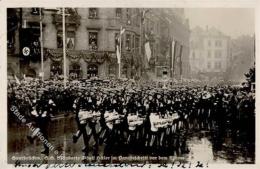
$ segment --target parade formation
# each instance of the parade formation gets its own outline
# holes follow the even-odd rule
[[[206,168],[209,163],[255,163],[256,146],[255,103],[255,71],[256,43],[254,8],[192,8],[177,8],[173,6],[150,8],[140,5],[136,7],[104,7],[93,6],[55,7],[6,7],[7,49],[6,69],[7,73],[7,147],[7,161],[18,166],[24,164],[54,163],[61,164],[81,162],[91,164],[114,163],[138,164],[171,163],[171,169],[176,160],[188,164],[202,162]],[[178,166],[184,168],[183,164]]]
[[[140,154],[159,155],[168,156],[177,149],[184,153],[190,151],[184,144],[188,135],[196,130],[203,130],[214,131],[213,138],[220,146],[223,142],[223,139],[229,134],[235,142],[238,138],[244,138],[240,143],[244,145],[251,144],[254,140],[255,126],[254,121],[255,117],[255,92],[246,88],[235,86],[209,86],[200,84],[188,83],[180,85],[172,83],[168,83],[163,87],[158,87],[158,84],[154,82],[137,82],[133,80],[128,80],[112,79],[106,80],[96,79],[92,80],[72,81],[68,82],[66,89],[62,85],[62,81],[42,81],[38,79],[32,79],[28,81],[24,80],[20,81],[9,81],[8,88],[8,92],[9,122],[18,121],[10,113],[10,106],[16,106],[20,112],[33,121],[38,130],[27,136],[28,140],[33,143],[38,132],[42,133],[44,137],[48,140],[48,134],[47,129],[52,118],[61,114],[65,116],[74,115],[78,130],[71,134],[74,143],[78,145],[78,141],[82,136],[83,140],[82,151],[85,156],[89,155],[90,149],[93,149],[93,156],[101,155],[100,146],[104,146],[103,155],[107,156],[114,155]],[[49,155],[49,148],[44,144],[43,154]],[[94,145],[89,143],[92,136],[94,140]]]

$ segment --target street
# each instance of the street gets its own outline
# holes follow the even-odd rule
[[[195,163],[199,161],[210,164],[217,163],[221,164],[232,163],[253,163],[254,160],[251,154],[247,150],[243,151],[236,145],[232,143],[231,138],[223,138],[227,142],[219,148],[214,147],[212,140],[212,132],[204,130],[194,130],[189,132],[186,137],[186,141],[182,142],[183,138],[177,137],[178,141],[174,144],[181,144],[176,146],[178,149],[174,150],[171,155],[167,157],[166,162],[171,163],[174,161],[192,162]],[[72,140],[72,135],[77,129],[76,123],[73,114],[65,117],[57,117],[51,121],[50,125],[49,136],[49,141],[55,148],[59,153],[57,154],[69,159],[65,162],[77,163],[81,163],[83,154],[81,150],[84,146],[82,137],[75,145]],[[43,158],[44,156],[40,154],[43,147],[41,142],[38,138],[34,144],[30,144],[26,137],[28,134],[28,128],[25,124],[23,127],[18,126],[21,124],[14,124],[9,128],[8,137],[8,163],[13,163],[17,160],[10,160],[15,157],[25,156],[26,157],[31,157],[33,156]],[[93,150],[91,149],[87,158],[89,162],[95,162],[95,158],[92,156]],[[104,144],[99,147],[99,156],[102,157],[104,148]],[[90,143],[90,148],[95,143],[92,137]],[[49,157],[55,156],[53,151],[51,151]],[[150,154],[140,154],[140,153],[136,156],[145,156]],[[134,156],[137,154],[127,154],[126,156]],[[156,160],[152,160],[148,162],[156,163]],[[160,162],[164,161],[162,156]],[[57,162],[57,159],[53,160]],[[78,159],[74,158],[78,157]],[[247,155],[250,154],[251,156]]]

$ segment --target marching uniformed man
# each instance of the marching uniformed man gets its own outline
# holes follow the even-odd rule
[[[41,91],[39,95],[40,100],[34,100],[33,103],[32,111],[31,113],[33,117],[34,115],[35,122],[37,129],[33,132],[32,136],[27,136],[27,137],[32,144],[33,142],[33,141],[36,137],[37,133],[40,132],[44,138],[48,141],[48,128],[50,119],[56,106],[52,99],[48,97],[48,93],[45,91]],[[41,151],[42,154],[49,155],[49,148],[44,141],[43,145],[45,149]]]
[[[93,111],[94,107],[93,104],[92,99],[88,91],[83,95],[80,91],[79,94],[79,98],[78,98],[74,101],[73,108],[75,109],[76,115],[76,121],[79,129],[76,134],[73,135],[73,142],[76,143],[78,139],[82,134],[83,136],[84,146],[85,146],[82,150],[82,151],[86,157],[87,156],[89,151],[89,140],[91,136],[91,128],[89,127],[90,123],[90,121],[93,117]],[[86,129],[87,126],[87,131]]]

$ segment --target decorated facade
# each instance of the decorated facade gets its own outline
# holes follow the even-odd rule
[[[116,41],[120,33],[120,29],[124,27],[125,31],[121,36],[121,77],[132,78],[139,78],[143,75],[145,71],[150,70],[155,74],[159,74],[159,62],[160,58],[166,58],[163,44],[159,41],[173,33],[169,32],[167,36],[163,34],[166,29],[171,30],[171,24],[161,24],[161,20],[162,10],[157,9],[119,8],[65,8],[65,15],[66,75],[71,78],[89,78],[95,76],[103,78],[110,76],[118,77],[118,64],[116,52]],[[8,74],[20,76],[24,75],[37,77],[41,74],[44,74],[44,79],[52,78],[63,75],[64,60],[63,55],[63,38],[62,15],[62,10],[57,8],[13,8],[7,10],[8,20],[8,50]],[[151,59],[147,63],[144,43],[147,42],[147,37],[149,37],[151,51]],[[43,73],[41,69],[41,40],[40,35],[42,31],[43,57]],[[42,29],[40,29],[40,21],[42,21]]]

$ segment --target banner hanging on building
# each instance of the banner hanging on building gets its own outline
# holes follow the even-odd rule
[[[151,50],[149,41],[145,43],[145,53],[149,63],[151,56]]]
[[[119,49],[119,45],[117,45],[116,47],[116,51],[117,61],[119,65],[121,62],[121,58]]]
[[[172,75],[173,77],[174,69],[175,55],[175,49],[176,43],[174,39],[174,37],[171,44],[171,54],[170,52],[171,58],[171,67]]]
[[[180,61],[179,59],[180,72],[180,76],[182,76],[182,55],[183,45],[180,45],[180,50],[179,57]]]

